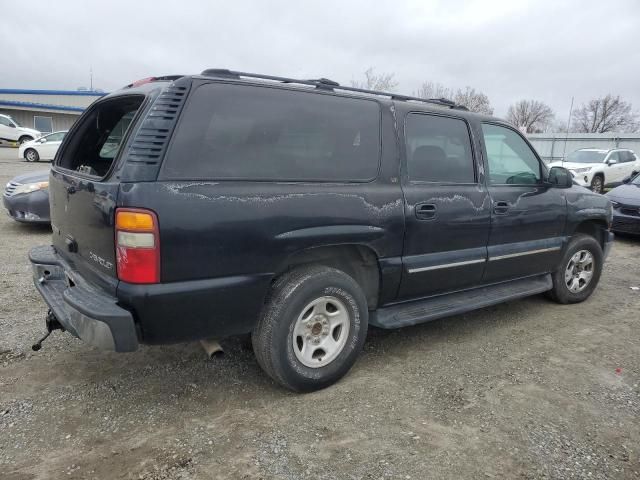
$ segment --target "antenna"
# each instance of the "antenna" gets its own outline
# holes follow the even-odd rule
[[[570,127],[572,111],[574,102],[574,97],[572,96],[568,119],[564,145],[563,150],[563,154],[561,163],[563,166],[565,157],[566,152],[566,148],[568,137]]]

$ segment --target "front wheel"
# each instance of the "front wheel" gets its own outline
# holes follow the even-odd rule
[[[25,151],[24,156],[24,157],[27,162],[35,162],[39,161],[39,155],[37,151],[33,149],[30,148]]]
[[[253,348],[259,364],[268,375],[283,386],[295,391],[312,391],[324,388],[334,383],[344,376],[354,364],[365,341],[368,323],[368,310],[365,296],[355,280],[340,270],[322,266],[310,266],[295,269],[279,278],[274,284],[257,326],[252,335]]]
[[[592,294],[598,283],[603,268],[603,254],[601,246],[596,239],[588,235],[578,234],[571,239],[558,269],[553,275],[553,288],[550,293],[552,298],[559,303],[565,304],[582,302]]]
[[[593,177],[591,184],[591,188],[594,193],[602,194],[604,185],[603,182],[603,178],[599,175],[597,175]]]

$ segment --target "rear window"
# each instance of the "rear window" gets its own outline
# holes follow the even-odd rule
[[[220,84],[204,84],[193,93],[185,110],[163,168],[163,177],[174,179],[225,179],[303,181],[369,181],[377,176],[380,154],[380,108],[375,101],[346,98],[313,93],[282,90],[275,88]]]
[[[101,177],[105,176],[111,168],[114,159],[120,151],[127,131],[134,117],[144,100],[144,96],[136,95],[107,100],[95,106],[81,119],[78,127],[62,153],[58,162],[60,167],[89,175]]]

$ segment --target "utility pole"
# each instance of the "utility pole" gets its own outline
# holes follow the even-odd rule
[[[93,91],[93,81],[92,66],[90,66],[90,90]]]
[[[568,119],[564,145],[563,150],[562,161],[562,165],[563,165],[565,157],[566,152],[566,148],[569,132],[571,120],[572,112],[574,101],[574,97],[572,96],[571,102]]]

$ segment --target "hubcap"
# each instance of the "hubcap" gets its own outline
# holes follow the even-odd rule
[[[30,149],[27,153],[27,159],[30,161],[34,161],[35,159],[35,152],[31,150]]]
[[[332,296],[324,296],[312,301],[303,309],[294,326],[292,341],[292,347],[297,359],[304,365],[311,368],[318,368],[328,365],[340,354],[346,344],[350,328],[350,318],[346,307],[342,301]]]
[[[580,250],[572,256],[567,265],[565,272],[565,282],[569,290],[573,293],[578,293],[584,290],[589,284],[593,276],[594,268],[594,258],[591,252],[587,250]]]

